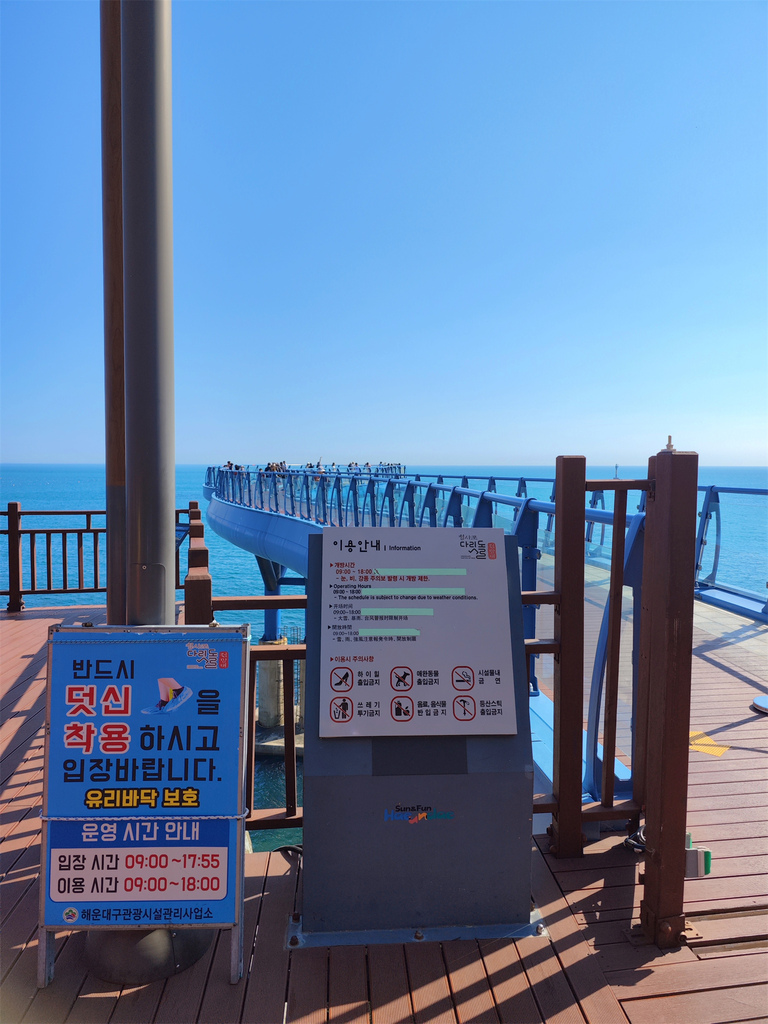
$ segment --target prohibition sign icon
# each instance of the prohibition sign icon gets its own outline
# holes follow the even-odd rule
[[[476,716],[476,707],[474,699],[470,696],[456,696],[453,701],[453,713],[455,718],[460,721],[471,721]]]
[[[350,721],[354,714],[354,707],[353,702],[348,698],[343,696],[332,698],[330,705],[330,713],[332,721],[336,723],[344,723]]]
[[[351,690],[353,685],[353,674],[351,669],[340,667],[332,668],[330,679],[331,688],[335,691],[342,692]]]
[[[407,696],[393,698],[391,702],[391,715],[393,719],[398,722],[404,722],[409,721],[413,718],[414,712],[414,707],[412,699]]]
[[[404,666],[396,666],[391,670],[390,679],[392,688],[396,690],[410,690],[413,686],[413,672],[411,668]]]

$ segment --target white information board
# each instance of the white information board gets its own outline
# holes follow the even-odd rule
[[[320,709],[320,737],[512,734],[517,733],[509,617],[509,605],[503,530],[497,529],[369,528],[324,530],[323,534]]]

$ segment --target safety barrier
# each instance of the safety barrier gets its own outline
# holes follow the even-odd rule
[[[0,511],[0,516],[6,519],[6,527],[0,530],[0,536],[7,537],[7,563],[8,585],[0,590],[0,596],[8,596],[7,612],[21,612],[24,608],[24,595],[93,594],[106,592],[106,545],[101,543],[106,537],[106,512],[102,510],[65,511],[57,510],[22,510],[21,502],[9,502],[6,511]],[[176,533],[176,555],[175,588],[181,590],[179,549],[188,532],[188,509],[177,509],[175,513]],[[46,526],[36,523],[39,518],[51,524]]]

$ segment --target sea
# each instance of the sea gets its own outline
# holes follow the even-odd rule
[[[106,502],[105,467],[101,465],[27,464],[1,464],[0,469],[0,508],[5,509],[8,502],[20,502],[24,512],[51,510],[104,510]],[[768,499],[765,495],[721,494],[722,540],[717,575],[719,582],[765,596],[768,576]],[[549,500],[554,474],[554,466],[423,466],[407,466],[409,475],[418,474],[424,479],[442,475],[446,484],[459,484],[466,474],[471,488],[481,490],[494,476],[498,492],[515,494],[519,477],[526,479],[528,496]],[[264,589],[254,556],[230,544],[208,529],[206,535],[214,594],[262,594]],[[715,485],[739,488],[768,488],[768,467],[699,467],[699,487]],[[285,780],[281,762],[278,758],[260,758],[256,767],[256,806],[282,806]],[[201,465],[176,466],[176,508],[186,508],[191,500],[198,501],[204,512],[206,506],[202,492],[206,467]],[[25,607],[104,604],[103,594],[25,595]],[[301,842],[301,830],[272,830],[250,834],[254,849],[270,849]],[[639,479],[647,476],[646,466],[587,466],[588,479],[614,478]],[[222,625],[249,623],[255,640],[263,633],[263,620],[259,612],[216,613]],[[300,642],[303,632],[303,614],[284,610],[280,623],[292,642]],[[55,517],[31,518],[23,524],[28,527],[72,526]],[[8,587],[7,545],[0,543],[0,590]],[[631,495],[628,510],[631,514],[639,495]],[[93,522],[103,526],[104,518]],[[708,547],[709,559],[715,547]],[[302,798],[300,777],[299,803]],[[705,557],[704,570],[709,568]]]

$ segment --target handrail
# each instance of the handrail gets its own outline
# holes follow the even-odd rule
[[[23,510],[20,502],[9,502],[6,510],[0,510],[0,517],[5,517],[7,524],[0,532],[0,537],[7,536],[8,586],[0,590],[0,596],[8,596],[7,612],[18,612],[24,610],[24,597],[29,595],[80,594],[106,593],[105,549],[101,542],[106,535],[106,511],[101,509],[71,510]],[[175,589],[181,590],[179,548],[186,535],[190,509],[175,509],[177,539],[175,563]],[[23,522],[39,518],[64,518],[65,523],[52,526],[25,526]],[[74,576],[70,568],[70,548],[74,542]],[[104,525],[94,525],[94,518],[104,519]],[[83,523],[76,522],[77,518],[85,518]],[[43,586],[40,582],[41,575],[45,581]]]

